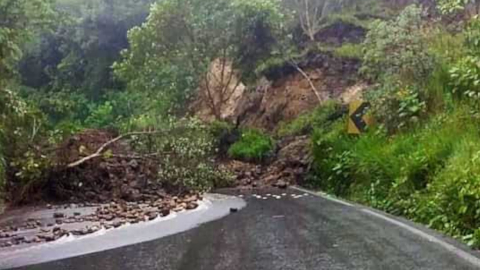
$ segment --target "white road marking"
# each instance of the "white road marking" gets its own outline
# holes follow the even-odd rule
[[[312,191],[297,187],[291,187],[291,188],[305,193],[308,194],[323,198],[340,204],[351,207],[354,207],[354,205],[349,203],[335,198],[324,193],[320,192],[312,192]]]

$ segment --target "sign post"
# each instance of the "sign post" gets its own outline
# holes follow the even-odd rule
[[[368,127],[372,125],[373,121],[372,117],[368,113],[370,107],[370,103],[359,100],[355,101],[352,101],[349,106],[348,129],[348,134],[360,134],[366,131]]]

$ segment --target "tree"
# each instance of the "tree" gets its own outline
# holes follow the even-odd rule
[[[63,13],[63,19],[57,25],[54,33],[42,33],[31,46],[30,50],[22,62],[21,71],[25,78],[23,83],[33,88],[44,88],[56,92],[65,90],[81,92],[90,100],[97,101],[102,98],[107,89],[121,88],[113,79],[111,66],[119,57],[120,51],[128,47],[127,31],[134,26],[141,24],[147,17],[150,5],[154,0],[57,0],[56,9]]]
[[[320,28],[323,8],[324,8],[326,1],[324,0],[295,0],[297,7],[297,13],[300,21],[300,25],[304,33],[308,36],[311,41],[315,41],[315,35]]]
[[[293,8],[297,16],[300,27],[304,33],[309,39],[311,41],[315,41],[315,34],[320,30],[325,22],[326,18],[331,15],[339,12],[345,7],[350,6],[352,7],[359,4],[351,0],[294,0],[292,6],[292,3],[286,3],[287,8]]]
[[[29,145],[36,137],[42,125],[41,116],[35,111],[28,107],[26,103],[16,94],[16,89],[17,65],[23,54],[27,42],[38,32],[48,29],[53,25],[55,14],[52,5],[53,0],[0,0],[0,191],[2,191],[6,176],[9,173],[12,162],[16,159],[24,161],[26,163],[30,161],[26,156]]]
[[[203,98],[207,101],[209,107],[217,119],[221,118],[222,106],[242,80],[249,79],[255,76],[254,71],[258,63],[268,58],[276,44],[282,25],[283,16],[277,1],[269,0],[228,1],[224,0],[166,0],[155,4],[152,8],[148,21],[140,27],[133,28],[129,33],[130,48],[123,53],[123,61],[116,63],[115,70],[119,77],[128,83],[129,88],[163,92],[163,97],[172,99],[172,104],[182,103],[192,93],[192,89],[199,87],[205,90]],[[214,62],[218,66],[219,74],[209,73]]]
[[[422,8],[416,5],[411,5],[406,8],[395,20],[387,21],[378,20],[373,22],[364,42],[364,53],[362,70],[366,75],[372,79],[390,79],[394,77],[404,82],[422,82],[428,77],[433,68],[433,58],[427,47],[423,33]]]
[[[52,0],[0,0],[0,88],[1,82],[12,78],[16,73],[16,65],[23,55],[23,46],[32,36],[37,31],[49,27],[53,24],[54,12],[52,8]]]

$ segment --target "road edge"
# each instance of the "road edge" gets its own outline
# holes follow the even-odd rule
[[[480,268],[480,254],[475,254],[473,250],[464,244],[457,241],[437,231],[428,228],[424,225],[416,223],[407,219],[389,214],[385,212],[367,206],[341,199],[326,193],[318,191],[314,191],[297,186],[291,186],[289,188],[331,201],[344,206],[354,208],[370,216],[384,221],[408,231],[413,234],[423,239],[438,245],[471,264],[476,267]]]

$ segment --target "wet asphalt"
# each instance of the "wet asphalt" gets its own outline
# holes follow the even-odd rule
[[[243,193],[247,206],[238,212],[229,215],[221,219],[204,224],[188,231],[147,242],[77,257],[16,269],[49,270],[81,270],[92,269],[111,270],[115,269],[124,270],[176,269],[187,270],[307,270],[323,270],[363,269],[376,270],[415,269],[444,269],[448,270],[465,269],[479,269],[458,254],[464,252],[476,260],[477,254],[460,244],[413,224],[408,225],[418,229],[446,242],[449,248],[386,220],[367,213],[358,206],[350,206],[315,196],[291,196],[305,193],[297,190],[279,191],[265,191],[255,193],[260,194],[261,198],[248,192]],[[267,194],[275,194],[281,197],[266,196]]]

